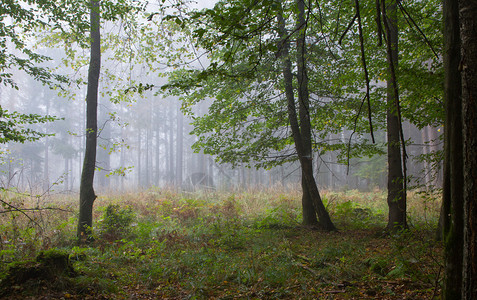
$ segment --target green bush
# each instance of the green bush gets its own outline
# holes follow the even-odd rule
[[[135,214],[130,207],[122,208],[116,204],[111,204],[106,207],[103,218],[99,223],[100,233],[100,237],[109,241],[113,241],[124,238],[131,233],[131,226],[135,219]]]

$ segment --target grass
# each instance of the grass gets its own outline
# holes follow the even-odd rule
[[[33,288],[31,282],[3,288],[4,297],[21,299],[28,298],[35,299],[44,295],[74,299],[96,298],[115,299],[185,299],[430,299],[439,296],[442,248],[433,238],[438,216],[439,201],[413,193],[409,193],[409,209],[410,229],[390,236],[382,234],[387,219],[385,194],[380,191],[365,193],[355,191],[322,193],[324,201],[340,231],[332,233],[313,230],[301,226],[301,207],[299,190],[274,188],[231,193],[204,193],[181,195],[169,190],[153,189],[144,192],[102,196],[96,200],[94,213],[96,241],[87,247],[79,247],[75,244],[76,208],[77,199],[70,197],[52,197],[43,201],[42,205],[63,209],[37,212],[30,215],[31,220],[17,213],[0,215],[1,238],[0,253],[0,269],[4,279],[10,263],[31,259],[42,250],[57,248],[68,253],[78,276],[44,283]],[[28,199],[23,199],[24,205],[28,207]]]

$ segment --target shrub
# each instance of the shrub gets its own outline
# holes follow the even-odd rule
[[[106,208],[102,220],[100,220],[100,237],[109,241],[114,241],[123,238],[131,233],[131,225],[135,219],[135,215],[133,211],[130,207],[122,208],[116,204],[109,204]]]

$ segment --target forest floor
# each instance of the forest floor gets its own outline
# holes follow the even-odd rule
[[[432,299],[439,298],[443,264],[441,243],[434,241],[439,209],[438,198],[409,193],[409,229],[393,234],[383,234],[387,216],[385,194],[379,190],[366,193],[355,191],[323,193],[323,199],[339,232],[326,232],[301,226],[301,206],[299,190],[274,189],[227,193],[199,193],[182,195],[166,190],[153,189],[144,192],[100,197],[95,203],[94,228],[95,241],[86,246],[77,246],[75,240],[77,201],[74,197],[55,196],[41,200],[40,206],[48,209],[29,213],[28,218],[20,213],[0,215],[1,238],[0,251],[0,298],[5,299]],[[64,253],[74,270],[66,272],[51,267],[54,263],[42,264],[50,253]],[[2,199],[26,208],[38,206],[38,200],[5,193]],[[19,267],[28,266],[26,273],[18,273]],[[42,273],[42,266],[48,269]]]

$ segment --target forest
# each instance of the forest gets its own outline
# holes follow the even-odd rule
[[[0,11],[0,299],[477,299],[477,35],[476,0],[347,0],[77,0],[1,0]]]

